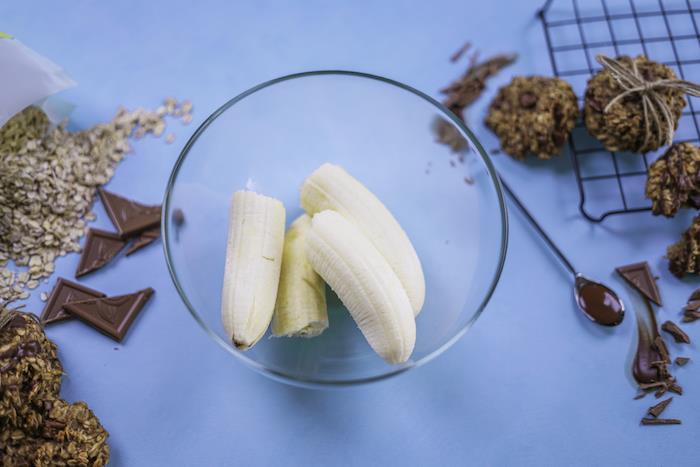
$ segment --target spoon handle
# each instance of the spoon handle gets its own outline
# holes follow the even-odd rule
[[[529,221],[534,228],[545,241],[549,247],[557,256],[569,271],[575,276],[578,274],[576,270],[568,259],[539,224],[537,221],[501,176],[499,173],[499,178],[502,185],[507,193]]]

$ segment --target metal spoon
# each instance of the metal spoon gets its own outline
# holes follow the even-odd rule
[[[617,294],[609,287],[599,282],[589,279],[575,269],[571,262],[563,253],[543,229],[505,181],[500,177],[501,183],[505,190],[548,246],[556,255],[562,263],[574,276],[574,296],[579,309],[590,319],[594,322],[606,326],[615,326],[621,323],[625,315],[624,304]]]

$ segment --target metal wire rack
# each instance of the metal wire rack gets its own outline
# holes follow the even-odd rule
[[[687,0],[650,0],[646,1],[624,0],[548,0],[538,12],[543,28],[554,75],[567,80],[573,87],[581,104],[587,80],[602,67],[594,60],[597,53],[612,56],[645,54],[649,59],[669,65],[681,79],[700,82],[700,3]],[[607,151],[586,130],[580,119],[569,141],[572,160],[580,197],[579,209],[585,218],[596,223],[611,215],[651,210],[650,203],[644,196],[644,188],[649,164],[663,153],[663,149],[642,155]],[[700,100],[687,96],[688,104],[681,117],[674,142],[688,141],[696,143],[700,142],[700,124],[696,108],[700,108]]]

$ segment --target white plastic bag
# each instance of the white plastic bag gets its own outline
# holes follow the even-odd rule
[[[57,106],[63,110],[56,111],[57,103],[47,103],[46,98],[77,84],[56,64],[35,52],[7,34],[0,33],[0,127],[15,114],[30,105],[37,104],[51,111],[46,113],[53,119],[59,119],[65,110],[61,104]]]

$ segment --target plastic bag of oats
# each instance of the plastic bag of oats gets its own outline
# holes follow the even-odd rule
[[[75,82],[55,63],[26,46],[8,34],[0,32],[0,65],[2,69],[0,76],[0,126],[4,125],[11,117],[28,106],[34,104],[42,107],[51,120],[61,120],[71,110],[62,103],[46,99],[65,89],[75,86]]]

